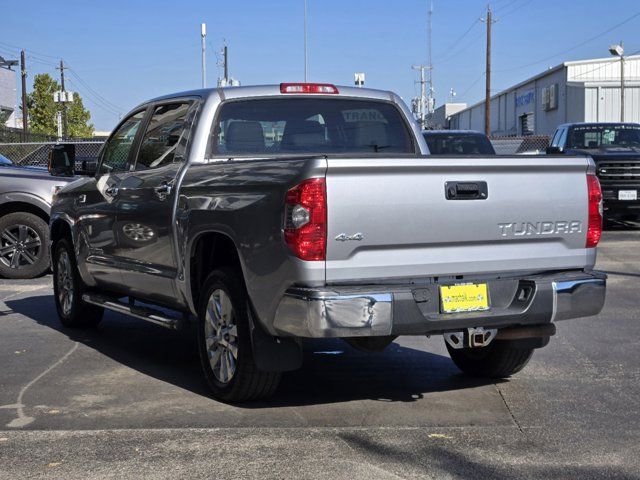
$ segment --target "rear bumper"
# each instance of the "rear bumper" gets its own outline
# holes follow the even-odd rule
[[[594,315],[600,312],[605,302],[606,274],[598,272],[566,272],[560,273],[484,281],[488,284],[491,301],[491,311],[448,314],[440,314],[439,286],[435,284],[421,285],[327,287],[322,289],[296,288],[288,290],[279,304],[274,322],[274,328],[280,335],[313,338],[435,334],[473,327],[499,328],[522,325],[541,324],[567,319]]]

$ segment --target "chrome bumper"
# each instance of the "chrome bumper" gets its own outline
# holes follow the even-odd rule
[[[354,287],[350,286],[320,289],[296,288],[287,291],[279,304],[274,321],[274,328],[280,335],[313,338],[435,334],[467,327],[485,327],[502,328],[510,326],[548,323],[554,321],[594,315],[600,312],[604,304],[606,285],[606,275],[598,272],[569,272],[549,275],[537,275],[520,278],[488,281],[490,294],[494,291],[491,311],[450,314],[441,314],[438,285],[417,286],[413,285]]]

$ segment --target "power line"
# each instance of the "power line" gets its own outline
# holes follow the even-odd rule
[[[435,65],[439,65],[450,62],[470,47],[476,45],[476,42],[486,34],[481,31],[477,36],[473,37],[471,41],[463,47],[457,51],[450,55],[445,59],[439,62],[434,62]]]
[[[534,0],[528,0],[524,2],[524,3],[517,6],[511,10],[504,13],[500,14],[500,18],[503,18],[516,12],[528,5]]]
[[[503,5],[497,8],[495,12],[496,13],[500,13],[498,12],[502,9],[506,9],[515,3],[519,1],[520,0],[511,0],[510,2],[505,5]],[[495,6],[495,1],[494,4]]]
[[[475,80],[469,86],[463,93],[458,96],[462,99],[484,76],[485,74],[485,72],[481,72],[483,73]]]
[[[612,61],[604,63],[601,65],[593,69],[574,75],[574,78],[580,77],[594,72],[602,69],[610,65],[611,65]],[[640,49],[627,55],[625,55],[625,59],[629,57],[640,53]]]
[[[118,105],[108,100],[103,96],[101,95],[94,89],[88,85],[88,83],[81,78],[75,69],[70,67],[66,67],[70,72],[85,88],[105,103],[109,105],[114,109],[121,113],[124,109]]]
[[[605,35],[636,18],[640,16],[640,12],[638,12],[623,21],[590,38],[579,43],[569,48],[534,62],[511,68],[495,70],[499,72],[510,72],[539,64],[572,51]]]
[[[26,51],[32,54],[34,54],[38,56],[47,58],[56,59],[56,61],[58,57],[33,51],[34,50],[28,49],[24,49]],[[12,44],[0,41],[0,44],[14,49],[18,51],[22,50],[23,48]]]
[[[101,109],[106,112],[118,117],[121,115],[121,111],[117,111],[114,109],[103,103],[97,98],[85,91],[87,100],[91,102],[95,106]],[[77,90],[81,90],[77,84],[71,78],[66,81],[71,84]]]

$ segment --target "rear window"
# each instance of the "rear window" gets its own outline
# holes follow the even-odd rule
[[[484,135],[468,134],[429,134],[427,131],[424,136],[429,148],[430,154],[435,155],[495,155],[495,151],[491,143]]]
[[[297,97],[230,101],[223,104],[212,134],[212,154],[243,155],[288,153],[317,154],[343,153],[348,154],[380,154],[415,153],[411,133],[400,111],[391,103],[367,100],[328,98],[302,98]]]
[[[611,124],[609,125],[582,125],[572,127],[568,136],[566,148],[588,149],[594,149],[610,147],[640,147],[640,125],[618,124]]]

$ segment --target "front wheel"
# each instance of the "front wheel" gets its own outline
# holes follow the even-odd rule
[[[66,327],[89,327],[97,325],[101,320],[104,312],[102,308],[85,303],[82,299],[83,289],[83,284],[78,272],[74,253],[70,243],[65,238],[55,243],[53,258],[53,280],[55,304],[61,323]]]
[[[445,342],[451,358],[457,367],[467,375],[494,378],[506,378],[518,372],[524,368],[529,361],[533,353],[534,348],[522,346],[513,341],[505,340],[495,340],[487,346],[476,348],[469,348],[455,349]]]
[[[215,397],[226,402],[239,402],[262,399],[275,393],[281,377],[280,373],[263,371],[258,368],[253,357],[249,323],[249,307],[246,292],[238,274],[232,269],[224,268],[211,273],[205,282],[201,299],[198,318],[198,345],[202,366],[207,383]]]
[[[50,261],[48,248],[49,232],[47,223],[39,216],[26,212],[15,212],[0,217],[0,275],[12,279],[25,279],[38,277],[48,270]]]

